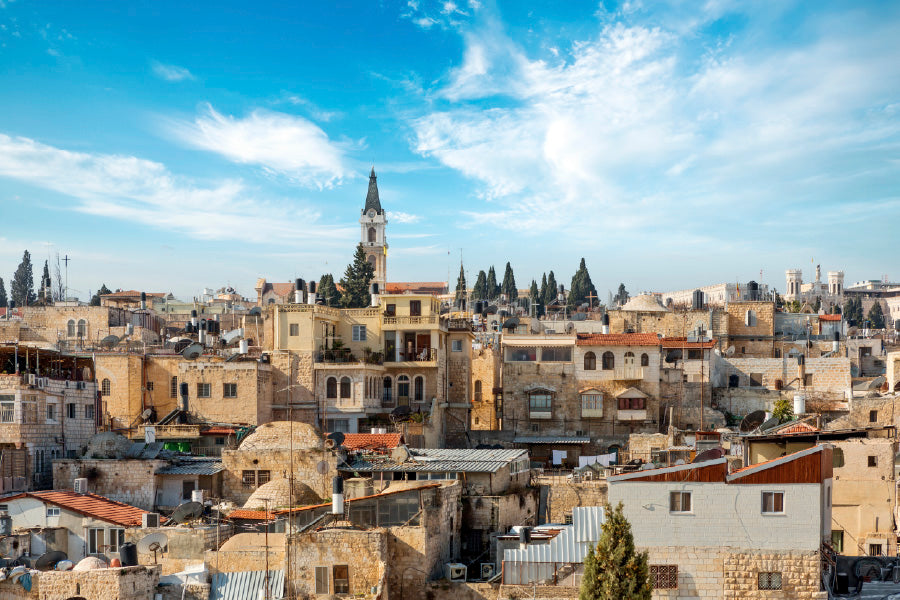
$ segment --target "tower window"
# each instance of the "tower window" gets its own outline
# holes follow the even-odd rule
[[[376,230],[373,226],[368,229],[368,242],[371,243],[375,243],[376,241],[376,237],[377,235]]]

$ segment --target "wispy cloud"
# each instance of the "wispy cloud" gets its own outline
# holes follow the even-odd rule
[[[421,221],[421,216],[409,213],[398,211],[388,211],[388,217],[390,221],[401,224],[413,224]]]
[[[353,237],[355,229],[321,224],[319,212],[292,202],[259,198],[258,192],[237,179],[220,180],[205,184],[172,174],[163,164],[132,156],[73,152],[40,143],[32,139],[0,134],[0,176],[26,182],[77,200],[75,204],[66,206],[79,212],[165,230],[178,231],[197,239],[226,240],[239,237],[242,241],[263,244],[277,243],[299,245],[295,224],[304,223],[304,240],[316,239],[325,244],[342,244]]]
[[[171,82],[179,82],[187,80],[193,80],[196,78],[187,68],[175,65],[164,64],[157,61],[152,61],[151,67],[154,74],[161,79]]]
[[[342,117],[343,113],[339,111],[324,110],[313,102],[298,94],[288,93],[283,96],[282,101],[303,108],[314,120],[326,122]]]
[[[192,121],[172,120],[167,121],[168,132],[176,139],[189,146],[220,154],[232,162],[262,167],[265,171],[285,176],[299,184],[320,189],[331,187],[341,182],[349,173],[346,154],[352,143],[332,141],[322,129],[307,119],[292,115],[258,109],[243,118],[221,114],[209,105]]]
[[[408,0],[405,9],[401,13],[401,17],[407,19],[418,27],[427,30],[435,26],[443,28],[456,27],[460,26],[475,12],[481,8],[481,2],[477,0],[462,1],[448,0]]]

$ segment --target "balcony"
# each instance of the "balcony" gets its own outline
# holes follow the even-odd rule
[[[614,380],[642,380],[644,377],[644,367],[628,366],[614,368]]]
[[[385,314],[383,321],[383,326],[388,327],[422,325],[434,325],[438,324],[440,320],[438,315],[420,316],[388,316]]]
[[[349,348],[341,348],[339,349],[319,351],[315,355],[315,363],[332,365],[337,364],[347,364],[358,363],[372,365],[381,365],[384,361],[383,353],[377,352],[370,353],[361,357],[354,355]]]
[[[437,358],[437,348],[421,348],[408,353],[404,352],[400,352],[399,359],[395,360],[393,355],[387,358],[384,362],[389,364],[410,363],[421,363],[436,362]],[[418,365],[421,366],[429,366],[427,365]]]
[[[537,419],[542,420],[548,420],[552,418],[552,413],[549,409],[545,410],[537,409],[531,409],[529,413],[529,418],[533,420]]]

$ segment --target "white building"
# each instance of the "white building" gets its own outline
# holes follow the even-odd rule
[[[722,283],[687,289],[658,293],[654,294],[667,307],[670,303],[675,306],[691,306],[693,302],[693,293],[698,290],[703,293],[703,301],[706,306],[724,306],[727,302],[769,300],[769,290],[768,285],[751,281],[745,284],[733,283]]]
[[[786,301],[794,301],[814,303],[818,297],[824,305],[838,305],[842,302],[844,294],[844,271],[828,271],[827,276],[827,282],[821,281],[821,268],[817,265],[816,270],[815,281],[810,283],[803,283],[802,269],[790,269],[786,271],[786,285],[783,297]]]

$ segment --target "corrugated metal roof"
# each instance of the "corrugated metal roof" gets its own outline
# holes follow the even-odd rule
[[[583,562],[589,546],[598,542],[601,534],[601,526],[605,519],[603,507],[573,507],[573,524],[566,527],[547,544],[531,544],[522,549],[505,549],[503,558],[504,562],[573,563]]]
[[[590,443],[590,437],[582,437],[540,436],[517,436],[513,441],[514,443],[537,444],[581,444]]]
[[[213,574],[209,600],[255,600],[260,597],[260,590],[265,589],[266,577],[266,571],[246,571],[242,572],[220,573]],[[269,582],[269,598],[277,599],[282,597],[284,585],[284,570],[270,570],[268,574]]]
[[[410,449],[410,458],[401,464],[389,457],[354,460],[344,470],[362,471],[439,472],[478,472],[493,473],[508,465],[514,460],[527,457],[527,451],[522,449]]]
[[[434,449],[430,448],[426,449],[414,448],[409,450],[413,456],[447,460],[478,461],[512,461],[525,455],[528,451],[521,449]]]
[[[224,470],[221,460],[192,460],[181,462],[164,467],[156,472],[157,475],[214,475]]]

